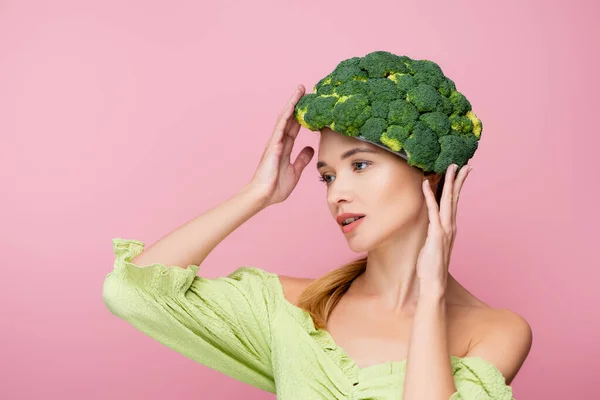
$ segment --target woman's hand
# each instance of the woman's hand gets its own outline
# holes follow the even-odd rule
[[[260,194],[266,205],[283,202],[291,193],[299,180],[302,172],[314,155],[314,149],[309,146],[304,147],[297,156],[293,164],[290,163],[290,155],[296,138],[301,126],[294,116],[294,108],[300,98],[304,95],[305,89],[303,85],[299,85],[286,105],[279,115],[273,132],[268,142],[256,171],[249,185]]]
[[[420,284],[420,294],[429,294],[432,290],[434,295],[441,295],[445,292],[450,258],[457,231],[456,222],[457,206],[460,192],[471,167],[467,165],[462,168],[458,175],[454,174],[458,165],[452,164],[447,170],[443,192],[440,203],[441,212],[438,207],[435,197],[428,180],[424,180],[423,187],[429,214],[429,224],[426,242],[419,254],[417,265],[417,274]]]

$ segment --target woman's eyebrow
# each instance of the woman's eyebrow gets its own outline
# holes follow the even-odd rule
[[[373,153],[377,153],[377,151],[367,148],[355,148],[345,152],[341,155],[340,160],[343,160],[357,153],[362,152]],[[316,165],[317,169],[324,167],[329,165],[323,161],[318,161]]]

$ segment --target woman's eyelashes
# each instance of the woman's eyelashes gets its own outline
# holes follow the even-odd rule
[[[327,179],[327,178],[332,176],[333,175],[324,174],[320,176],[319,180],[323,182],[327,185],[333,181]],[[367,161],[357,161],[350,164],[353,166],[363,164],[369,165],[373,162]],[[367,168],[365,167],[363,168],[358,168],[358,171],[362,171]],[[356,167],[355,169],[352,170],[356,170]]]

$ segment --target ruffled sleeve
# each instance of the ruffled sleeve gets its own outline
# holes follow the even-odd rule
[[[498,369],[491,363],[480,357],[466,357],[462,358],[455,358],[453,364],[454,383],[457,390],[448,400],[514,400],[511,386],[507,385],[504,377]]]
[[[200,266],[190,265],[185,268],[155,264],[141,267],[130,261],[144,249],[144,242],[116,238],[112,240],[115,259],[114,268],[105,278],[103,286],[103,301],[111,313],[125,320],[147,335],[187,357],[236,379],[275,394],[271,357],[271,343],[270,314],[273,298],[269,282],[278,276],[254,267],[241,267],[226,277],[207,279],[196,275]]]

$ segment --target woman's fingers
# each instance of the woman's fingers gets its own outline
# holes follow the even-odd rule
[[[280,141],[281,141],[287,123],[287,119],[289,116],[291,105],[289,101],[283,111],[279,115],[271,137],[267,147],[269,147]]]
[[[284,136],[284,145],[283,154],[281,162],[281,166],[287,165],[290,161],[290,156],[296,139],[301,126],[296,120],[291,126]]]
[[[300,152],[297,156],[294,162],[293,167],[294,168],[296,177],[300,177],[302,172],[314,155],[314,149],[309,146],[305,146]]]
[[[283,143],[283,148],[280,166],[284,166],[288,164],[290,160],[291,151],[293,147],[295,141],[292,137],[291,138],[287,132],[284,132]]]
[[[275,129],[285,129],[287,126],[291,115],[293,114],[295,106],[298,101],[304,94],[304,89],[302,85],[301,85],[295,89],[290,99],[286,104],[282,111],[280,112]]]
[[[291,116],[288,119],[285,129],[289,130],[293,127],[294,127],[300,124],[299,123],[295,117]],[[293,104],[294,108],[299,100],[304,94],[305,89],[303,85],[299,85],[299,89],[300,91],[299,95]],[[298,131],[300,127],[301,126],[298,126]],[[292,113],[293,115],[293,111],[292,109]],[[295,137],[295,135],[292,136]]]
[[[290,99],[282,110],[279,114],[271,136],[267,142],[265,146],[264,154],[268,152],[274,146],[278,143],[282,141],[282,137],[284,134],[288,121],[293,113],[295,105],[304,92],[304,88],[300,84],[300,88],[296,88],[293,93]]]
[[[290,128],[290,135],[295,138],[298,134],[301,128],[301,125],[295,117],[293,117],[293,121]]]
[[[304,91],[301,90],[298,97],[295,100],[292,106],[291,113],[288,119],[285,129],[288,135],[295,139],[301,127],[300,123],[297,120],[294,115],[294,109],[296,105],[300,98],[304,95]]]
[[[454,207],[453,202],[454,191],[453,189],[456,175],[456,171],[457,165],[452,163],[447,169],[446,173],[444,186],[442,195],[440,203],[440,217],[444,230],[448,232],[451,228],[452,219],[452,215]]]
[[[288,117],[286,125],[282,134],[283,147],[281,161],[280,166],[287,166],[290,162],[290,158],[291,152],[293,148],[295,140],[300,129],[300,124],[293,115],[294,111],[293,109],[300,97],[293,97],[293,103],[291,103],[291,113]],[[302,93],[301,90],[297,93]]]
[[[453,200],[453,204],[452,223],[455,228],[456,226],[456,222],[457,206],[459,199],[460,194],[463,185],[471,169],[470,165],[465,165],[461,170],[457,178],[455,188],[454,186]]]

